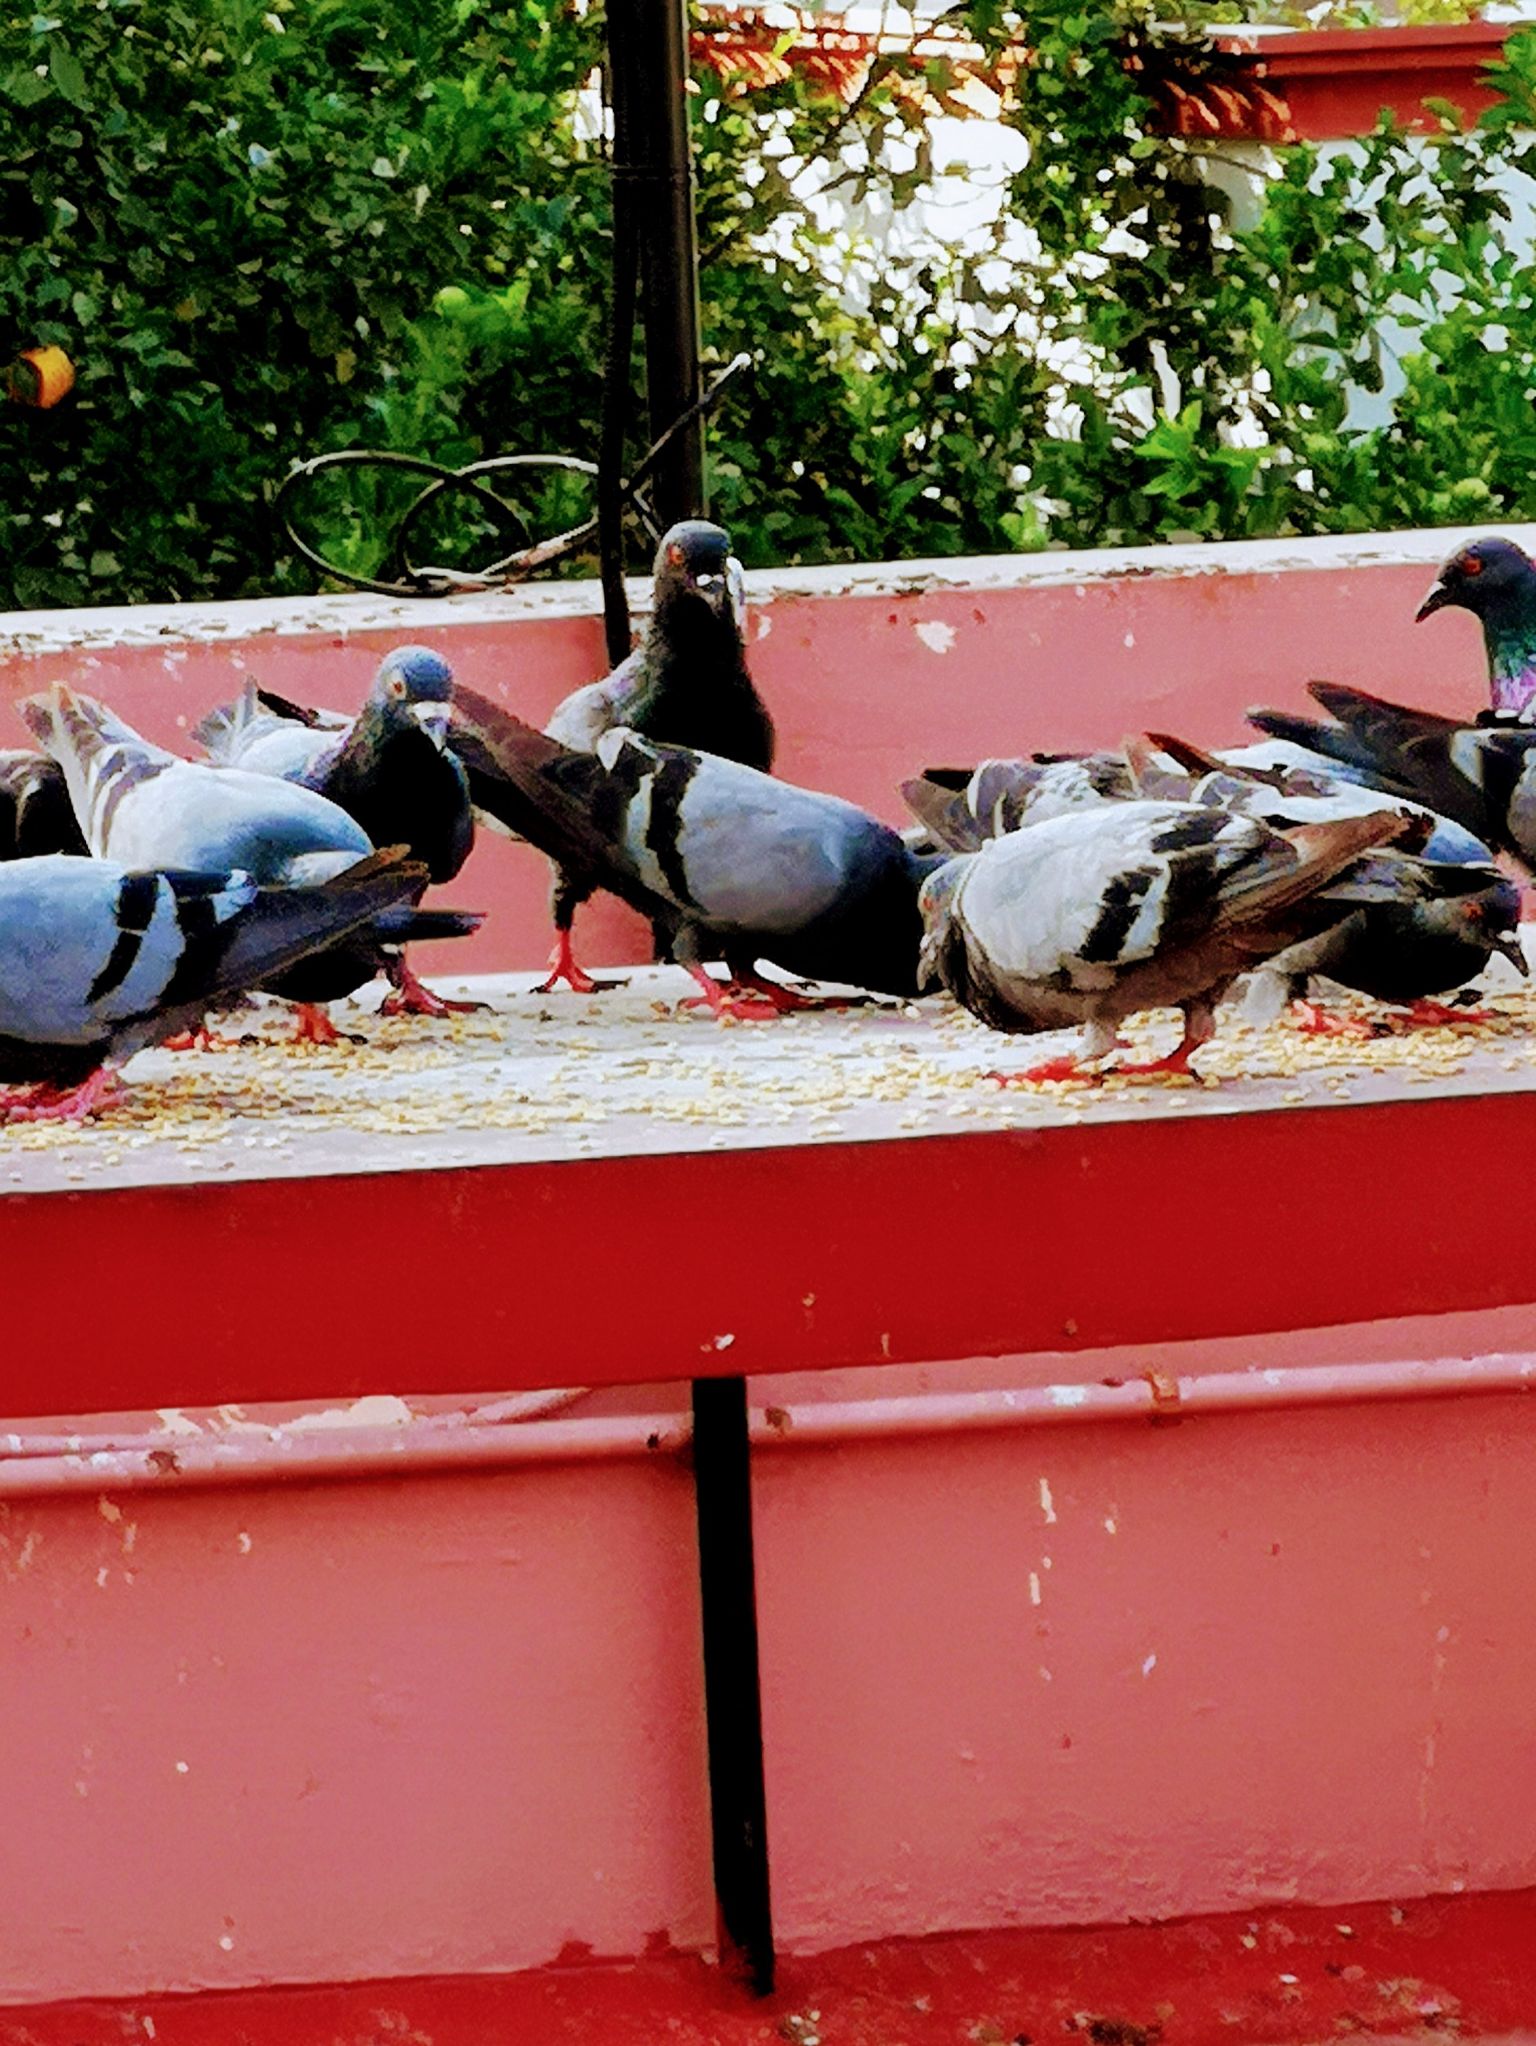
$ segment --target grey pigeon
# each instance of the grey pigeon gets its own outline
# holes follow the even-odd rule
[[[744,578],[724,529],[701,519],[677,523],[662,536],[655,558],[653,607],[642,642],[607,678],[579,689],[560,703],[545,727],[546,735],[571,750],[593,753],[607,733],[624,727],[655,741],[687,747],[765,771],[772,768],[775,746],[774,726],[749,674],[742,628],[745,604]],[[575,962],[571,933],[576,908],[593,892],[593,877],[568,867],[557,874],[553,905],[556,936],[545,993],[564,980],[574,991],[592,993],[598,985]],[[658,915],[657,950],[665,951],[671,919]]]
[[[473,815],[463,766],[446,747],[453,679],[449,664],[430,648],[407,646],[393,650],[381,663],[363,708],[355,718],[306,709],[249,682],[241,698],[208,714],[192,732],[215,763],[278,777],[318,792],[347,812],[374,844],[404,844],[437,885],[453,879],[463,866],[473,845]],[[480,1006],[447,1001],[424,986],[399,955],[389,955],[385,966],[395,992],[385,1001],[384,1012],[441,1015]]]
[[[755,966],[765,960],[792,974],[897,995],[913,994],[921,929],[916,897],[923,878],[939,863],[911,853],[895,831],[848,802],[787,783],[749,767],[687,748],[656,743],[620,728],[606,734],[594,755],[571,751],[461,685],[456,694],[456,743],[469,767],[478,805],[492,809],[502,825],[651,917],[672,920],[675,956],[701,985],[703,1000],[720,1013],[760,1016],[799,1005],[789,990],[758,978]],[[703,962],[723,958],[733,979],[723,990]]]
[[[422,884],[421,870],[395,851],[368,857],[337,877],[311,884],[265,889],[249,873],[130,869],[117,862],[56,854],[0,864],[0,1082],[0,1122],[83,1118],[108,1103],[116,1089],[113,1067],[137,1051],[199,1026],[209,1006],[265,983],[406,901]]]
[[[42,695],[20,701],[18,710],[43,749],[63,770],[73,807],[92,855],[135,868],[175,868],[198,872],[243,871],[269,886],[304,885],[332,878],[375,850],[363,829],[343,809],[308,788],[263,774],[187,761],[149,742],[97,701],[56,684]],[[439,919],[456,913],[420,912],[429,922],[423,933],[410,912],[396,908],[382,921],[378,932],[303,963],[291,981],[280,976],[268,990],[300,1003],[300,1035],[332,1043],[338,1033],[313,1005],[352,991],[385,966],[383,946],[402,943],[415,934],[444,935]]]
[[[1214,1033],[1214,1006],[1235,978],[1311,933],[1311,898],[1364,853],[1400,835],[1405,821],[1388,811],[1278,832],[1259,821],[1185,803],[1139,801],[1066,815],[1004,836],[947,863],[927,879],[920,898],[925,927],[919,977],[939,985],[996,1030],[1025,1033],[1085,1025],[1083,1052],[1001,1080],[1094,1079],[1084,1062],[1100,1060],[1115,1047],[1117,1024],[1137,1010],[1178,1005],[1185,1015],[1184,1035],[1174,1054],[1131,1071],[1187,1073],[1191,1056]]]

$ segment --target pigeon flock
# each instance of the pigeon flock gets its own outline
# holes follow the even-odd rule
[[[523,841],[553,863],[555,943],[542,992],[598,990],[574,957],[575,910],[602,889],[650,919],[658,954],[686,968],[713,1014],[760,1020],[856,997],[808,993],[805,981],[906,999],[941,988],[995,1031],[1017,1034],[1081,1027],[1078,1052],[994,1079],[1092,1083],[1110,1071],[1186,1074],[1233,983],[1245,983],[1250,1015],[1293,1010],[1302,1029],[1347,1034],[1481,1020],[1465,991],[1498,951],[1524,973],[1517,874],[1536,872],[1536,565],[1506,539],[1479,539],[1448,560],[1418,615],[1457,605],[1480,618],[1488,654],[1490,711],[1468,725],[1323,682],[1311,687],[1324,719],[1252,711],[1262,741],[1213,755],[1172,734],[1136,734],[1117,752],[1002,759],[917,774],[902,790],[916,822],[904,834],[843,799],[774,777],[774,726],[747,670],[742,573],[719,526],[688,520],[662,536],[645,638],[613,674],[568,696],[541,732],[459,682],[435,651],[407,646],[387,655],[356,718],[294,704],[254,685],[194,727],[198,760],[153,745],[101,703],[58,684],[18,706],[35,748],[0,752],[0,1123],[84,1119],[117,1098],[119,1065],[141,1048],[210,1046],[218,1010],[257,990],[292,1002],[301,1039],[337,1041],[324,1006],[384,974],[389,1014],[441,1016],[459,1008],[424,986],[405,960],[409,943],[473,932],[478,915],[420,906],[424,890],[460,874],[479,823]],[[1164,1059],[1114,1065],[1125,1018],[1162,1006],[1183,1012],[1183,1038]],[[1315,976],[1391,1006],[1374,1022],[1313,1000]]]

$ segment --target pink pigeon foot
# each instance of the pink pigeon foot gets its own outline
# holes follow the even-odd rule
[[[575,960],[570,930],[559,930],[549,957],[550,972],[545,981],[537,985],[534,992],[544,994],[552,993],[563,981],[574,993],[590,995],[621,984],[614,981],[599,981],[588,974]]]
[[[707,1007],[718,1018],[735,1020],[773,1020],[789,1012],[788,1006],[768,997],[751,994],[738,982],[723,984],[715,980],[703,966],[689,965],[687,971],[704,992],[697,996],[684,998],[677,1004],[680,1009]]]
[[[413,1015],[440,1017],[484,1011],[489,1005],[475,1001],[455,1001],[438,995],[422,983],[403,958],[393,959],[387,969],[394,991],[385,998],[379,1013],[386,1016]]]
[[[1497,1020],[1495,1012],[1477,1007],[1460,1007],[1420,998],[1404,1010],[1387,1017],[1387,1025],[1394,1033],[1406,1033],[1417,1029],[1487,1024]]]
[[[1360,1040],[1371,1039],[1379,1034],[1377,1026],[1363,1018],[1335,1013],[1322,1004],[1308,1000],[1297,1000],[1292,1005],[1291,1012],[1296,1028],[1307,1034],[1342,1037]]]
[[[310,1003],[297,1003],[295,1007],[295,1028],[292,1043],[328,1047],[348,1041],[331,1020],[323,1006]]]
[[[0,1090],[0,1124],[52,1121],[81,1122],[119,1104],[126,1094],[116,1072],[103,1065],[73,1088],[61,1089],[49,1083],[34,1087]]]
[[[1068,1082],[1091,1086],[1100,1084],[1103,1076],[1099,1070],[1086,1064],[1076,1055],[1064,1055],[1033,1067],[1010,1073],[998,1070],[989,1071],[982,1076],[1004,1088],[1013,1085],[1029,1085],[1056,1082]]]

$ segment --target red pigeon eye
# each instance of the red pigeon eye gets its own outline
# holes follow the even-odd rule
[[[397,675],[392,677],[388,685],[388,692],[391,697],[398,700],[406,694],[406,685],[403,678]]]
[[[1458,565],[1463,575],[1474,576],[1481,574],[1484,568],[1484,563],[1480,557],[1470,554],[1462,557]]]
[[[684,549],[680,544],[674,543],[668,548],[668,559],[670,566],[679,567],[683,566],[686,558]]]

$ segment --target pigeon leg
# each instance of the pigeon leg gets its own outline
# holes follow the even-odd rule
[[[734,981],[728,985],[716,981],[702,964],[688,962],[686,970],[704,992],[699,996],[684,998],[678,1003],[678,1008],[708,1007],[714,1015],[724,1020],[774,1019],[786,1013],[786,1008],[772,1000],[747,993]]]
[[[332,1046],[348,1041],[331,1020],[324,1006],[311,1003],[295,1003],[295,1031],[291,1041],[296,1044],[309,1044],[324,1047]]]
[[[125,1092],[115,1070],[103,1064],[74,1088],[63,1089],[47,1084],[31,1088],[0,1090],[0,1124],[51,1121],[84,1121],[119,1103]]]
[[[1308,1034],[1370,1040],[1379,1034],[1377,1026],[1364,1018],[1338,1014],[1320,1003],[1306,999],[1298,999],[1290,1005],[1295,1027]]]
[[[1131,1077],[1170,1076],[1196,1078],[1190,1063],[1194,1053],[1210,1040],[1215,1030],[1214,1007],[1208,1002],[1185,1004],[1184,1009],[1184,1034],[1174,1050],[1162,1058],[1149,1061],[1122,1064],[1113,1069],[1118,1074]]]
[[[869,1006],[873,999],[867,996],[812,996],[795,987],[772,981],[749,970],[732,973],[731,989],[761,996],[772,1004],[776,1011],[783,1014],[821,1010],[845,1010],[855,1006]]]
[[[422,984],[402,954],[386,957],[385,971],[394,991],[386,997],[380,1008],[380,1015],[421,1015],[440,1017],[485,1011],[489,1005],[475,1001],[454,1001],[440,996]]]
[[[575,960],[570,928],[558,928],[555,944],[551,951],[548,963],[551,970],[546,980],[532,991],[542,994],[552,993],[562,981],[576,994],[593,994],[621,984],[615,981],[600,981],[587,974]]]
[[[1422,998],[1415,1001],[1406,1009],[1388,1016],[1388,1026],[1394,1033],[1406,1033],[1417,1029],[1445,1027],[1464,1024],[1481,1025],[1497,1021],[1496,1012],[1476,1007],[1460,1007]]]
[[[194,1030],[183,1031],[161,1041],[160,1049],[175,1052],[225,1052],[244,1048],[244,1040],[225,1036],[204,1026]]]

